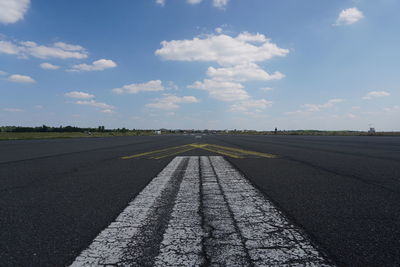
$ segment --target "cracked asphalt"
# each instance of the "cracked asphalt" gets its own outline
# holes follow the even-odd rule
[[[310,241],[304,232],[294,226],[256,189],[230,164],[220,156],[193,156],[189,157],[177,157],[137,196],[111,225],[100,233],[89,247],[74,262],[72,266],[196,266],[277,266],[292,265],[315,266],[332,266],[329,262]]]
[[[156,136],[152,137],[128,137],[52,140],[6,141],[0,142],[0,266],[65,266],[71,264],[81,252],[85,250],[101,232],[113,223],[129,204],[171,161],[174,157],[157,160],[137,159],[123,161],[119,157],[196,142],[201,142],[280,155],[277,159],[250,158],[246,159],[225,158],[250,181],[297,230],[301,234],[290,240],[302,240],[301,236],[306,236],[315,247],[322,251],[339,266],[400,266],[400,184],[400,137],[329,137],[283,136],[204,136],[199,140],[192,136]],[[174,221],[189,225],[190,229],[204,229],[212,220],[198,219],[199,213],[192,214],[193,221],[182,221],[173,204],[168,211],[168,222],[163,223],[157,240],[161,240],[157,256],[162,252],[169,256],[178,251],[167,242],[182,233],[178,228],[170,230],[167,224]],[[246,234],[253,235],[244,231],[235,240],[242,244],[244,240],[247,253],[236,252],[246,259],[256,259],[257,249],[267,248],[290,252],[293,241],[289,246],[260,239],[246,240]],[[203,234],[199,240],[193,230],[193,247],[182,245],[182,250],[188,248],[200,251],[206,260],[209,251],[198,244],[212,243]],[[264,226],[251,233],[262,233],[266,230],[278,240],[282,229]],[[224,176],[222,172],[219,178],[220,186],[215,188],[225,192],[241,190],[221,183]],[[250,196],[238,197],[225,194],[225,202],[251,200]],[[216,154],[199,150],[194,150],[183,154],[189,156],[208,156]],[[191,213],[182,197],[179,211]],[[154,264],[160,266],[167,257],[154,258]],[[198,211],[208,199],[198,197]],[[182,192],[175,187],[173,194],[177,200]],[[226,206],[227,214],[235,213],[234,206]],[[195,188],[186,185],[183,177],[179,188]],[[234,229],[240,228],[241,219],[235,219]],[[247,209],[237,209],[236,218],[242,213]],[[204,189],[202,183],[198,182],[199,193]],[[250,209],[248,217],[258,214]],[[133,227],[125,227],[127,232],[134,231]],[[195,253],[185,258],[194,260]],[[249,207],[244,201],[240,207]],[[188,180],[190,184],[196,184],[195,180]],[[169,232],[171,239],[165,238]]]

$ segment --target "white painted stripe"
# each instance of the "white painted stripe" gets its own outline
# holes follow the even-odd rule
[[[136,236],[140,235],[139,231],[140,227],[147,223],[149,216],[155,208],[155,203],[157,199],[170,182],[174,173],[184,158],[182,157],[176,157],[163,170],[157,177],[153,179],[116,219],[110,226],[101,232],[94,240],[92,244],[77,257],[71,266],[93,266],[119,263],[124,257],[125,251],[129,244]]]
[[[167,228],[164,234],[160,249],[160,253],[156,258],[154,266],[166,267],[169,266],[173,267],[178,266],[201,266],[204,262],[202,255],[202,239],[204,234],[201,223],[200,204],[200,186],[198,157],[191,157],[186,170],[176,199],[174,208]]]
[[[78,256],[72,266],[93,266],[106,265],[139,266],[284,266],[330,266],[309,240],[305,234],[286,219],[278,209],[255,188],[228,162],[218,155],[217,157],[176,157],[128,206],[111,225],[100,233],[89,247]]]
[[[245,246],[252,261],[255,266],[271,266],[296,265],[319,266],[328,266],[326,261],[305,235],[285,218],[270,201],[269,201],[255,188],[236,170],[225,160],[221,157],[210,157],[229,206],[233,213],[236,222],[241,234],[246,241]]]
[[[207,234],[204,244],[204,248],[207,258],[208,263],[212,266],[248,266],[248,257],[232,216],[214,171],[211,165],[208,157],[201,157],[201,171],[203,199],[203,205],[204,227]]]

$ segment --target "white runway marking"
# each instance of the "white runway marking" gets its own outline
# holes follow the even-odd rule
[[[289,222],[281,213],[228,162],[218,155],[214,157],[176,157],[129,205],[109,227],[102,231],[89,247],[78,256],[72,266],[103,266],[107,265],[140,266],[287,266],[331,266],[312,244],[302,231]]]
[[[139,229],[150,220],[149,216],[154,209],[157,198],[160,197],[163,191],[171,180],[173,175],[183,160],[183,157],[176,157],[157,177],[152,180],[149,184],[128,206],[109,227],[102,231],[95,239],[92,244],[77,257],[72,266],[91,266],[113,264],[120,263],[124,258],[128,244],[140,234]]]

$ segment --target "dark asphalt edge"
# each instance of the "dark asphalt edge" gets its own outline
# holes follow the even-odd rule
[[[294,145],[275,142],[267,141],[251,141],[254,143],[259,143],[266,144],[266,143],[280,146],[296,148],[301,149],[306,149],[310,151],[316,151],[320,152],[337,154],[342,155],[346,155],[358,157],[373,159],[393,161],[398,162],[398,160],[392,158],[377,156],[373,156],[360,154],[344,152],[326,149],[320,149],[307,147],[303,147],[299,145]],[[249,143],[251,142],[247,139],[242,139],[244,138],[240,139],[245,142]]]
[[[356,175],[350,174],[341,173],[322,166],[319,166],[310,162],[305,161],[292,158],[293,157],[289,157],[285,156],[287,157],[281,157],[281,159],[286,159],[293,162],[307,166],[322,172],[327,172],[334,175],[342,177],[346,177],[351,179],[356,180],[361,183],[366,184],[370,186],[374,186],[380,188],[381,190],[388,191],[391,193],[398,195],[400,192],[391,189],[379,183],[376,183],[372,181],[363,178]]]
[[[5,164],[9,164],[23,162],[33,160],[45,159],[54,157],[71,155],[81,153],[98,151],[102,150],[111,149],[122,147],[129,146],[137,144],[138,143],[131,143],[129,144],[119,145],[101,148],[90,149],[86,150],[69,152],[57,154],[53,155],[43,156],[32,158],[16,160],[1,162],[0,161],[0,165]],[[140,143],[138,144],[143,144],[152,143],[151,141],[147,141],[147,142]]]
[[[329,253],[327,248],[323,244],[319,242],[315,235],[306,231],[304,226],[300,223],[284,208],[274,199],[265,192],[247,176],[241,168],[232,162],[232,159],[228,157],[224,157],[233,167],[237,169],[240,174],[265,197],[269,201],[277,208],[279,213],[281,213],[283,217],[287,218],[297,229],[303,237],[307,237],[312,245],[316,248],[327,261],[330,264],[334,266],[345,266],[345,264],[340,262],[337,257],[334,256]]]
[[[337,154],[342,155],[351,156],[364,158],[378,160],[386,160],[391,161],[398,162],[398,160],[393,158],[388,157],[376,156],[367,155],[352,153],[336,151],[335,150],[323,149],[312,148],[299,146],[300,145],[285,144],[280,142],[262,141],[251,141],[242,137],[243,138],[237,138],[241,141],[247,143],[251,143],[270,144],[276,145],[282,147],[288,147],[298,149],[304,149],[316,151],[318,152],[329,153]],[[225,143],[230,145],[237,146],[242,149],[246,149],[241,146],[232,142],[227,142],[226,140],[218,139],[216,140],[218,140]],[[269,153],[274,154],[271,152],[262,152],[265,153]]]
[[[170,161],[166,161],[166,163],[161,164],[160,170],[159,170],[155,176],[150,178],[148,182],[143,185],[137,192],[136,194],[132,195],[132,196],[128,201],[116,215],[110,219],[110,221],[96,233],[94,235],[90,240],[88,244],[84,245],[82,245],[75,256],[71,257],[71,262],[67,262],[64,266],[70,266],[74,261],[82,252],[83,251],[88,248],[96,237],[113,222],[116,221],[116,220],[121,213],[129,204],[132,201],[150,184],[153,179],[159,175],[162,171],[171,161],[170,159]],[[143,160],[149,161],[153,161],[155,160],[147,159],[140,159]],[[137,159],[129,159],[132,160],[139,160]]]

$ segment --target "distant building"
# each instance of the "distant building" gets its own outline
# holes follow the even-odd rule
[[[375,133],[376,131],[374,127],[370,127],[368,132],[371,133]]]

